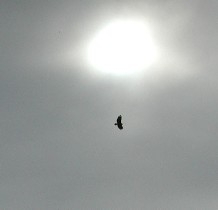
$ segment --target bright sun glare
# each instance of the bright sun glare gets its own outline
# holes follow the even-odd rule
[[[111,23],[101,30],[94,38],[90,44],[88,48],[88,60],[92,67],[97,70],[108,73],[112,74],[121,75],[128,74],[137,73],[146,69],[156,60],[157,56],[157,49],[148,29],[144,23],[139,21],[127,20],[120,20]]]

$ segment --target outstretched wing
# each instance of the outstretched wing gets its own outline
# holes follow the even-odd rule
[[[117,124],[120,125],[122,125],[121,120],[122,120],[122,116],[120,116],[122,115],[118,116],[117,120]]]
[[[122,123],[117,125],[119,129],[123,129]]]
[[[119,129],[123,129],[123,126],[121,125],[123,125],[121,121],[122,120],[122,116],[120,116],[122,115],[118,116],[117,121],[117,125]]]

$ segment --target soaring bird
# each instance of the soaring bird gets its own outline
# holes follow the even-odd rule
[[[113,125],[117,125],[119,129],[123,129],[123,125],[121,121],[122,120],[122,116],[120,116],[122,115],[118,116],[117,121],[118,122]]]

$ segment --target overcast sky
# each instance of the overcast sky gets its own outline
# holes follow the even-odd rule
[[[218,205],[218,75],[217,71],[218,61],[218,0],[193,0],[189,1],[175,0],[119,0],[115,1],[85,0],[0,0],[0,209],[9,210],[55,210],[59,209],[92,210],[158,210],[194,210],[216,210]],[[93,72],[86,63],[84,51],[89,41],[98,30],[116,17],[139,17],[148,23],[161,54],[160,60],[149,68],[149,74],[144,73],[139,76],[116,76]],[[124,128],[121,132],[113,124],[120,113],[123,117]]]

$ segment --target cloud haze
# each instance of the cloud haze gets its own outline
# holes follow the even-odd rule
[[[172,209],[185,210],[199,209],[216,210],[218,205],[218,184],[217,180],[218,168],[218,137],[217,133],[218,117],[217,109],[218,105],[217,57],[218,35],[217,25],[218,15],[218,4],[215,0],[186,2],[180,1],[84,1],[31,1],[1,0],[0,5],[0,64],[0,208],[21,210],[28,209],[88,209],[118,209]],[[120,78],[93,73],[85,62],[84,49],[88,41],[100,27],[112,19],[121,16],[137,16],[144,19],[149,23],[162,54],[159,63],[151,67],[149,75],[145,74],[135,78],[127,77]],[[120,131],[113,124],[119,114],[123,116],[124,130]]]

